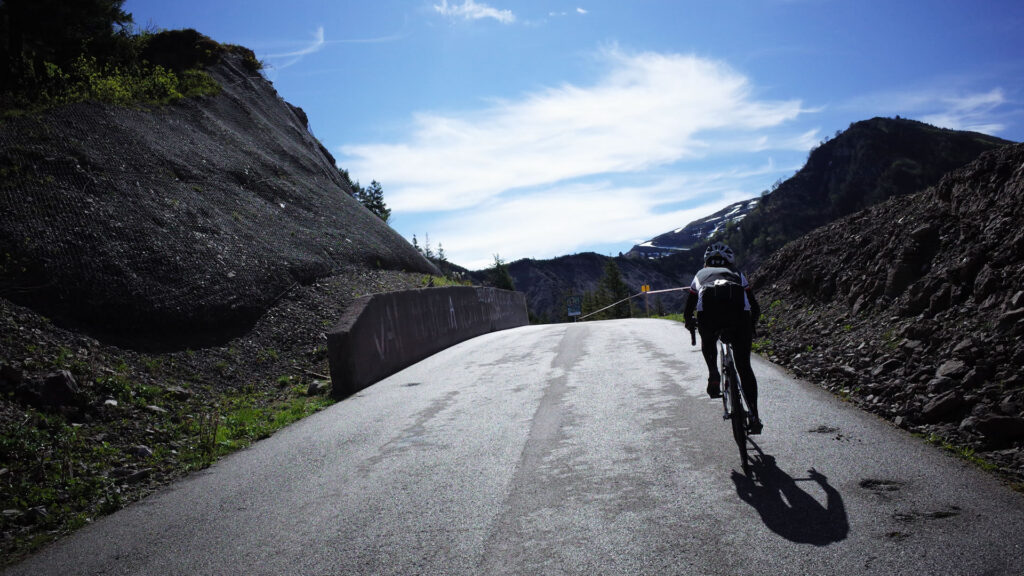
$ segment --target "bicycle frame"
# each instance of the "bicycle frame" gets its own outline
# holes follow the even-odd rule
[[[741,382],[735,367],[731,345],[718,341],[722,382],[723,418],[731,421],[734,438],[740,451],[742,465],[745,471],[748,467],[747,430],[747,420],[749,411],[746,406]]]

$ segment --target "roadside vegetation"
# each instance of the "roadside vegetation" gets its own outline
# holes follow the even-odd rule
[[[168,484],[272,434],[290,424],[332,405],[325,333],[345,305],[367,291],[395,291],[421,287],[432,278],[421,274],[368,270],[320,281],[316,286],[296,287],[246,335],[206,348],[151,351],[126,349],[59,326],[44,316],[0,297],[0,569],[19,560],[42,546],[142,498]],[[51,379],[72,383],[59,401],[48,399]]]
[[[310,368],[322,363],[327,350],[311,350],[308,359],[286,358],[262,348],[245,350],[232,347],[167,354],[136,353],[69,336],[33,315],[19,312],[22,319],[3,336],[5,382],[0,409],[0,536],[5,566],[53,540],[141,498],[168,481],[200,469],[334,403],[326,393],[328,381],[312,376]],[[35,401],[28,380],[30,374],[59,374],[63,371],[73,381],[78,393],[58,406]],[[31,333],[57,336],[24,338],[26,327]],[[224,386],[223,381],[245,380],[240,386]],[[20,379],[23,385],[11,386],[10,379]]]
[[[0,109],[5,117],[43,110],[50,107],[89,100],[125,106],[142,104],[163,105],[185,98],[216,95],[222,88],[204,69],[227,51],[239,53],[250,70],[256,74],[263,67],[251,51],[243,47],[219,44],[193,30],[157,31],[135,29],[131,16],[122,10],[123,0],[92,0],[77,2],[54,0],[5,0],[0,6]]]

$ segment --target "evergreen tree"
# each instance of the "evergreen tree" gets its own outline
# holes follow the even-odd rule
[[[492,284],[497,288],[513,291],[515,290],[514,283],[505,263],[498,254],[494,254],[494,266],[489,273]]]
[[[3,0],[0,4],[0,88],[7,90],[32,84],[36,79],[44,76],[46,62],[65,68],[79,55],[87,54],[97,57],[103,63],[118,55],[118,43],[128,39],[127,29],[132,21],[131,15],[122,10],[123,0]]]
[[[430,259],[434,259],[435,255],[431,247],[429,236],[429,233],[425,234],[424,247],[424,253],[426,257]]]
[[[600,308],[596,300],[594,292],[588,290],[583,293],[581,310],[584,317],[591,314]],[[595,316],[589,316],[587,320],[596,319],[598,318]]]
[[[623,281],[620,270],[615,260],[610,258],[605,265],[604,275],[599,284],[599,292],[606,300],[605,306],[616,303],[628,298],[631,294],[628,285]],[[631,304],[628,300],[620,303],[610,310],[610,318],[629,318],[631,314]]]
[[[381,184],[374,179],[368,188],[362,189],[360,188],[357,193],[357,198],[361,204],[377,216],[387,224],[390,219],[391,210],[387,208],[383,198],[383,192]]]

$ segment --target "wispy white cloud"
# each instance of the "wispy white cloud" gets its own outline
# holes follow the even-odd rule
[[[471,269],[482,269],[492,264],[492,256],[497,253],[510,262],[524,257],[550,258],[585,250],[596,244],[628,246],[650,239],[654,235],[706,216],[734,202],[748,198],[751,194],[733,185],[732,175],[722,175],[695,178],[671,177],[642,186],[623,186],[610,180],[586,184],[569,184],[500,199],[476,209],[457,212],[431,222],[431,237],[442,240],[450,260]]]
[[[492,7],[486,4],[478,3],[473,0],[464,0],[461,5],[449,4],[447,0],[442,0],[441,4],[434,4],[433,9],[444,16],[469,20],[476,20],[488,18],[494,19],[502,23],[509,24],[514,23],[517,19],[511,10],[503,10]]]
[[[389,204],[395,211],[431,211],[454,210],[482,204],[507,192],[604,174],[635,173],[680,161],[739,151],[761,151],[780,146],[804,147],[809,138],[767,133],[804,112],[800,101],[765,101],[756,99],[749,80],[722,63],[687,55],[650,53],[628,54],[612,47],[600,55],[607,74],[591,86],[560,85],[513,101],[501,101],[484,110],[444,115],[426,112],[416,116],[407,141],[398,143],[352,144],[340,148],[345,164],[355,174],[371,175],[389,186]]]
[[[1006,98],[1002,90],[997,88],[985,93],[941,97],[937,100],[943,110],[923,116],[920,120],[934,125],[954,129],[975,131],[994,135],[1005,130],[1006,126],[997,119],[996,112],[999,107],[1006,103]]]
[[[589,12],[585,9],[581,7],[577,7],[576,9],[577,13],[585,15]]]
[[[915,119],[944,128],[975,131],[997,136],[1007,128],[1006,119],[1008,101],[1002,89],[997,87],[987,91],[968,91],[944,86],[939,88],[924,88],[906,91],[877,93],[853,99],[842,107],[854,110],[862,116],[885,116],[898,115]]]
[[[268,54],[264,58],[268,60],[274,68],[279,70],[294,65],[308,55],[316,52],[322,49],[326,43],[324,33],[324,27],[320,25],[315,32],[313,40],[299,49],[282,53]]]

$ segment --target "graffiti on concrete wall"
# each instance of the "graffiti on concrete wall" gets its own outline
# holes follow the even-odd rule
[[[398,348],[397,331],[398,310],[392,305],[384,305],[384,313],[380,315],[380,330],[374,333],[374,341],[376,348],[381,360],[385,359],[390,351]]]

